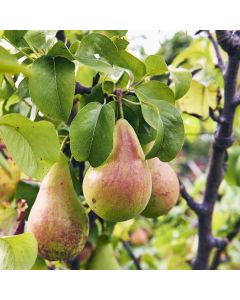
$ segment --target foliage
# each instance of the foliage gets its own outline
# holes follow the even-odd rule
[[[37,194],[40,183],[53,164],[58,161],[62,150],[68,157],[72,178],[76,192],[85,206],[90,218],[90,232],[86,246],[80,256],[80,269],[88,268],[89,261],[96,248],[99,236],[106,235],[110,238],[120,267],[124,269],[135,269],[136,265],[124,241],[132,248],[132,255],[138,258],[143,269],[191,269],[190,261],[196,256],[197,236],[197,218],[181,197],[176,207],[172,209],[168,215],[152,220],[140,216],[135,219],[115,224],[105,222],[90,212],[83,197],[81,187],[84,174],[89,165],[96,167],[101,165],[111,153],[113,145],[113,131],[116,120],[123,115],[133,127],[143,148],[152,142],[152,148],[146,152],[146,158],[159,157],[162,161],[169,162],[180,173],[184,183],[194,198],[200,201],[206,182],[205,172],[207,165],[209,143],[217,125],[209,116],[209,107],[213,110],[222,109],[223,80],[220,70],[215,67],[216,58],[212,45],[205,35],[191,38],[182,32],[176,33],[173,38],[163,43],[158,52],[141,60],[128,51],[127,31],[120,30],[88,31],[63,31],[64,40],[56,40],[57,32],[43,31],[18,31],[6,30],[1,38],[9,47],[0,47],[0,151],[4,157],[0,161],[0,168],[7,173],[5,162],[5,158],[11,156],[22,172],[12,197],[0,203],[0,269],[66,269],[73,268],[73,262],[57,262],[51,263],[37,256],[36,240],[29,233],[15,234],[21,213],[17,204],[18,199],[24,199],[28,206],[22,221],[26,221]],[[231,231],[239,216],[238,198],[240,193],[239,168],[240,139],[237,139],[234,145],[229,151],[229,161],[227,173],[219,191],[219,199],[213,217],[213,230],[215,235],[224,237]],[[239,241],[235,239],[225,254],[226,262],[221,265],[222,269],[240,269]],[[235,120],[234,130],[238,133],[238,113]],[[135,239],[131,238],[135,232]]]

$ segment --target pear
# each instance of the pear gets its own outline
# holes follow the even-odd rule
[[[30,213],[27,225],[27,230],[33,232],[38,242],[39,251],[39,255],[49,260],[66,260],[71,259],[78,255],[83,248],[87,239],[89,228],[88,217],[74,190],[67,160],[63,155],[60,161],[54,164],[42,182],[39,192]]]
[[[113,150],[104,164],[96,168],[90,167],[86,173],[83,182],[83,192],[86,200],[92,210],[103,219],[114,222],[124,221],[133,218],[143,211],[147,204],[151,194],[152,185],[151,176],[143,151],[134,130],[128,122],[123,119],[119,119],[115,125]]]
[[[86,269],[91,270],[119,270],[120,268],[119,264],[116,259],[112,245],[108,237],[104,235],[98,237],[97,247],[93,256],[90,260],[86,268]]]
[[[175,172],[169,164],[160,161],[159,158],[153,158],[148,161],[148,165],[151,172],[152,180],[152,194],[147,206],[141,214],[142,215],[149,218],[155,218],[165,214],[175,205],[179,197],[179,182]]]
[[[138,246],[144,245],[148,243],[149,239],[149,233],[146,229],[142,228],[138,228],[136,229],[130,233],[130,240],[133,245]]]

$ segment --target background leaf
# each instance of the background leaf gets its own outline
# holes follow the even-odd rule
[[[88,160],[93,167],[98,166],[106,160],[110,153],[112,149],[113,143],[113,132],[115,121],[114,110],[108,105],[102,105],[93,101],[81,109],[73,121],[70,128],[70,140],[71,150],[73,155],[75,159],[79,161],[83,161]]]
[[[42,179],[49,169],[59,158],[60,147],[57,135],[54,127],[51,123],[46,121],[34,122],[18,114],[9,114],[4,116],[0,120],[0,135],[7,147],[7,148],[13,159],[23,172],[29,176]]]

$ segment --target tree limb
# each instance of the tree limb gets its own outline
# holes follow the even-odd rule
[[[218,123],[216,132],[214,138],[207,174],[206,187],[203,197],[202,205],[206,208],[207,213],[198,215],[198,236],[199,238],[197,254],[193,264],[193,269],[208,269],[209,258],[212,248],[217,246],[212,235],[212,217],[214,206],[218,196],[218,190],[224,175],[224,167],[225,155],[227,148],[231,146],[233,139],[232,135],[233,129],[233,121],[235,110],[233,103],[235,97],[237,76],[239,68],[238,45],[235,37],[233,38],[230,36],[228,31],[217,31],[217,37],[220,44],[224,50],[228,52],[228,64],[224,78],[224,105],[222,113],[222,122]],[[240,40],[239,42],[239,50],[240,48]]]
[[[239,59],[240,55],[240,42],[239,31],[220,30],[216,30],[216,34],[218,42],[224,51],[225,50],[229,55],[234,56],[238,56]]]

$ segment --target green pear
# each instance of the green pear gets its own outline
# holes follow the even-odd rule
[[[29,232],[33,232],[38,242],[39,251],[39,255],[48,260],[65,260],[73,258],[80,253],[86,242],[89,230],[89,226],[88,217],[74,190],[67,160],[63,155],[61,160],[53,165],[41,184],[41,186],[35,202],[30,213],[27,225],[27,229]]]
[[[152,192],[151,197],[146,208],[141,214],[142,215],[149,218],[155,218],[165,214],[175,205],[179,197],[179,182],[176,174],[172,168],[168,163],[161,162],[158,158],[153,158],[148,161],[148,165],[151,172],[152,180]]]
[[[104,235],[103,235],[98,238],[97,246],[95,252],[93,256],[90,260],[86,268],[86,269],[91,270],[119,270],[120,268],[119,264],[116,259],[112,245],[108,237]]]
[[[114,131],[114,143],[112,152],[104,164],[96,168],[90,167],[86,173],[83,182],[83,192],[86,200],[92,210],[103,219],[114,222],[124,221],[133,218],[143,211],[147,204],[151,194],[152,185],[151,176],[143,151],[134,130],[126,120],[120,119],[116,123]]]

